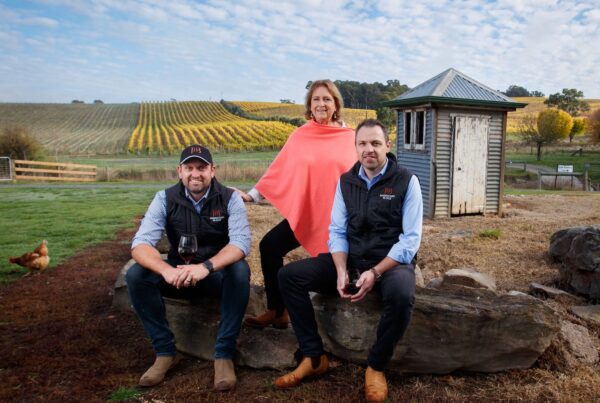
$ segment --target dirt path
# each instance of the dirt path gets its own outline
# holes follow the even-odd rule
[[[121,233],[117,240],[98,245],[83,251],[63,264],[40,275],[20,279],[11,284],[0,287],[0,401],[105,401],[119,386],[134,387],[140,375],[152,361],[153,353],[134,314],[111,311],[112,286],[122,264],[129,259],[129,243],[132,233]],[[600,224],[600,197],[588,195],[507,197],[506,217],[470,217],[426,222],[420,260],[426,280],[454,267],[475,267],[496,277],[500,288],[526,290],[531,280],[551,284],[556,279],[557,269],[546,257],[549,236],[561,227]],[[594,401],[600,399],[600,367],[583,367],[568,371],[555,367],[551,359],[543,358],[534,369],[496,374],[456,374],[444,376],[408,376],[389,370],[390,401],[487,401],[507,400]],[[242,368],[238,372],[240,382],[236,390],[225,395],[212,392],[212,363],[187,357],[177,371],[162,385],[144,393],[139,401],[278,401],[301,400],[324,401],[334,398],[341,401],[360,401],[362,394],[363,368],[334,359],[330,374],[291,391],[276,391],[270,383],[280,373]],[[271,206],[250,206],[250,215],[253,228],[253,252],[249,259],[253,272],[253,281],[260,283],[262,279],[258,264],[258,242],[262,235],[278,221],[278,216]],[[497,241],[478,237],[482,229],[500,229],[501,235]],[[292,254],[294,259],[304,255],[300,250]]]

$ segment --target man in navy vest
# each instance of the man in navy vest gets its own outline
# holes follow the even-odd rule
[[[369,119],[360,123],[356,129],[356,148],[359,161],[340,178],[333,205],[329,230],[329,253],[288,264],[281,269],[279,275],[280,289],[298,340],[303,359],[295,370],[275,380],[275,387],[286,388],[298,385],[304,378],[317,376],[326,372],[329,366],[318,331],[308,291],[336,293],[354,303],[363,299],[373,289],[382,296],[383,312],[377,329],[376,340],[369,353],[365,381],[365,396],[368,401],[384,401],[387,396],[387,384],[383,371],[393,355],[394,348],[406,330],[411,317],[415,291],[414,260],[421,241],[423,208],[420,186],[417,178],[406,169],[397,165],[394,155],[389,152],[390,144],[386,129],[379,121]],[[356,289],[349,288],[349,272],[357,272]]]
[[[207,148],[193,144],[182,151],[178,168],[179,183],[156,194],[132,242],[132,256],[136,262],[127,272],[126,279],[131,302],[151,341],[156,354],[156,361],[140,378],[139,385],[147,387],[156,385],[163,381],[167,371],[177,363],[175,339],[167,323],[163,296],[178,298],[191,298],[195,295],[215,295],[221,298],[221,317],[215,347],[215,372],[214,385],[216,390],[230,390],[236,385],[236,378],[232,360],[246,307],[248,302],[250,270],[244,259],[250,248],[250,231],[244,204],[239,194],[219,183],[216,178],[211,154]],[[198,249],[190,264],[186,264],[178,254],[179,238],[185,234],[196,235]],[[167,260],[163,260],[155,246],[165,230],[171,246]]]

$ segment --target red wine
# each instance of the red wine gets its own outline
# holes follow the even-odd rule
[[[195,252],[188,250],[182,249],[180,248],[178,252],[179,252],[179,254],[186,264],[189,264],[194,257],[195,256]]]
[[[358,293],[359,289],[356,285],[355,283],[350,283],[348,284],[347,284],[344,290],[347,294],[349,294],[353,295],[357,293]]]

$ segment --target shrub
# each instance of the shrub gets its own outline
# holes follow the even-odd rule
[[[573,125],[573,120],[569,114],[559,109],[548,109],[543,111],[538,115],[537,126],[539,134],[546,140],[546,143],[551,143],[567,137],[571,130]]]
[[[582,117],[578,117],[580,118],[574,118],[573,121],[573,125],[571,130],[569,134],[569,138],[571,142],[573,138],[576,135],[583,133],[586,129],[586,119]]]
[[[4,156],[8,156],[13,159],[28,159],[33,160],[42,158],[44,153],[41,144],[31,136],[30,132],[25,128],[21,126],[15,126],[11,127],[6,127],[0,136],[0,155]]]
[[[587,123],[589,133],[591,137],[592,142],[596,143],[600,143],[600,107],[592,112],[589,116]]]

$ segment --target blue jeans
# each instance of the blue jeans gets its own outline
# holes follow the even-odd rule
[[[174,298],[190,298],[195,295],[209,295],[221,298],[221,319],[219,325],[215,347],[215,359],[232,359],[236,349],[237,338],[240,332],[242,320],[248,303],[249,291],[250,269],[245,260],[241,260],[209,275],[193,287],[178,289],[164,281],[164,277],[147,269],[136,263],[126,272],[126,280],[130,299],[135,311],[152,343],[154,349],[157,356],[172,356],[176,354],[175,340],[167,321],[163,295]],[[178,264],[167,260],[173,266]]]

